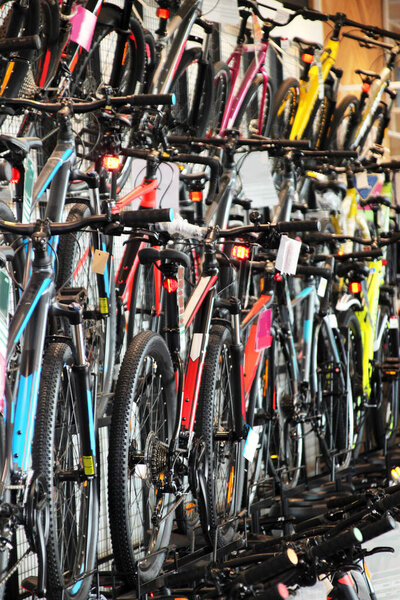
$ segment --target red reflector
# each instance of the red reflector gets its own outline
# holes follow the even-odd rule
[[[250,248],[246,246],[240,245],[234,245],[232,251],[232,257],[236,258],[240,260],[248,260],[250,256]]]
[[[170,15],[170,10],[166,8],[158,8],[156,12],[156,16],[161,19],[168,19]]]
[[[12,168],[12,173],[10,183],[17,184],[20,180],[21,175],[19,170],[17,168],[13,167]]]
[[[278,593],[279,593],[281,598],[284,599],[288,598],[289,596],[289,592],[287,587],[283,583],[279,583],[277,586]]]
[[[274,277],[275,281],[279,282],[282,281],[282,277],[281,273],[278,272],[274,274]]]
[[[313,62],[314,58],[313,54],[307,53],[303,53],[301,57],[301,59],[304,63],[309,64],[310,64]]]
[[[366,82],[363,82],[362,87],[362,91],[366,93],[369,93],[371,86],[371,84]]]
[[[387,259],[382,259],[382,264],[383,266],[387,266]]]
[[[344,253],[344,249],[343,251],[342,249],[338,251],[338,255],[342,256]]]
[[[349,288],[350,292],[356,294],[361,292],[361,283],[359,282],[352,282],[349,284]]]
[[[178,283],[177,279],[171,277],[167,277],[169,278],[164,279],[163,284],[164,289],[168,292],[166,293],[172,293],[176,291],[178,287]]]
[[[120,162],[119,157],[110,155],[107,155],[103,157],[102,162],[104,168],[109,171],[113,171],[118,170],[120,166]]]
[[[190,191],[189,194],[190,199],[194,202],[201,202],[203,197],[202,191],[200,190],[201,191],[192,190],[194,191]]]

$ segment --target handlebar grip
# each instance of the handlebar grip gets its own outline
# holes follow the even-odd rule
[[[391,515],[387,513],[383,518],[378,521],[362,527],[360,527],[361,532],[363,537],[363,541],[366,542],[387,532],[393,530],[396,526],[396,521]]]
[[[239,575],[235,580],[235,584],[242,583],[246,585],[254,583],[255,581],[260,582],[267,581],[276,578],[281,574],[298,565],[298,557],[296,552],[291,548],[287,548],[284,553],[280,553],[272,558],[265,561],[254,567],[248,569]]]
[[[275,227],[276,227],[277,231],[282,232],[289,232],[312,231],[319,231],[321,227],[320,221],[316,220],[307,220],[303,221],[295,221],[281,222],[277,223]]]
[[[320,558],[334,554],[342,550],[349,548],[355,544],[361,543],[363,539],[362,533],[359,529],[355,527],[338,535],[327,539],[317,546],[311,548],[310,552],[312,555]]]
[[[328,509],[337,509],[349,506],[359,501],[360,499],[360,495],[350,495],[342,497],[341,497],[328,500],[326,503]]]
[[[145,209],[141,210],[120,212],[118,219],[122,225],[130,227],[145,225],[152,223],[164,222],[168,222],[172,221],[174,217],[174,213],[173,209]]]
[[[396,492],[396,493],[389,495],[385,497],[381,500],[377,502],[377,508],[385,511],[400,506],[400,491]]]
[[[308,20],[325,22],[329,20],[329,16],[319,12],[307,9],[302,9],[299,13],[302,17]]]
[[[30,35],[32,36],[15,37],[11,37],[3,39],[0,43],[0,53],[10,52],[20,50],[40,50],[41,46],[41,40],[39,35]]]
[[[209,566],[203,566],[191,568],[190,570],[184,570],[184,571],[164,576],[165,586],[173,588],[187,587],[189,583],[194,583],[198,579],[203,579],[209,572]]]
[[[328,280],[332,278],[333,274],[332,270],[328,268],[312,266],[306,266],[297,264],[296,275],[306,275],[318,277],[322,277]]]
[[[380,257],[382,254],[382,249],[370,249],[372,250],[360,251],[351,253],[339,254],[334,255],[335,260],[341,261],[345,261],[349,259],[371,259]]]

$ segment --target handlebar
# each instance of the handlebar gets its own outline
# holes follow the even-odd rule
[[[345,32],[344,34],[343,32],[343,37],[352,39],[357,41],[360,42],[368,47],[369,46],[373,46],[380,47],[385,49],[392,50],[393,46],[392,45],[369,38],[363,38],[352,33]]]
[[[280,148],[292,148],[305,149],[310,148],[310,140],[291,140],[285,139],[277,140],[261,136],[254,138],[239,138],[233,142],[237,147],[244,146],[248,146],[259,147],[268,146]],[[210,145],[219,147],[223,147],[232,142],[229,138],[213,137],[206,138],[202,137],[176,136],[168,136],[168,141],[173,144],[179,145],[188,144],[199,144]]]
[[[10,98],[0,97],[0,107],[10,107],[15,106],[24,109],[32,108],[44,113],[55,113],[69,107],[73,112],[78,114],[90,112],[108,107],[131,106],[170,105],[174,105],[176,101],[175,94],[137,94],[135,95],[122,96],[102,99],[89,102],[73,102],[68,101],[65,103],[44,103],[33,100],[18,98]]]

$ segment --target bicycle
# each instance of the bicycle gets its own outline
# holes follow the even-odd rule
[[[15,393],[8,387],[6,394],[4,458],[0,489],[1,495],[2,556],[19,524],[24,525],[30,550],[37,552],[39,565],[38,578],[25,583],[37,595],[50,594],[52,598],[87,598],[95,568],[98,521],[98,476],[95,413],[96,395],[85,348],[83,317],[86,293],[83,288],[66,289],[57,295],[54,264],[49,247],[52,236],[77,231],[86,226],[110,225],[113,221],[107,214],[72,223],[52,223],[47,219],[27,224],[0,221],[1,231],[30,237],[34,252],[31,265],[32,273],[10,325],[7,359],[12,360],[18,346],[21,350]],[[146,219],[171,219],[170,211],[156,211],[151,215],[123,214],[113,219],[120,224],[134,226]],[[62,337],[54,326],[56,316],[67,320],[71,323],[72,338]],[[4,575],[1,585],[8,579]]]

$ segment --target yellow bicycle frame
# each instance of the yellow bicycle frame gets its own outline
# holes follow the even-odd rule
[[[300,80],[299,102],[296,114],[289,138],[290,139],[301,139],[308,124],[315,104],[318,98],[319,88],[319,66],[313,65],[308,72],[308,81]],[[323,51],[320,58],[321,62],[322,76],[323,81],[325,82],[331,69],[335,64],[339,46],[339,40],[335,39],[330,39]]]

